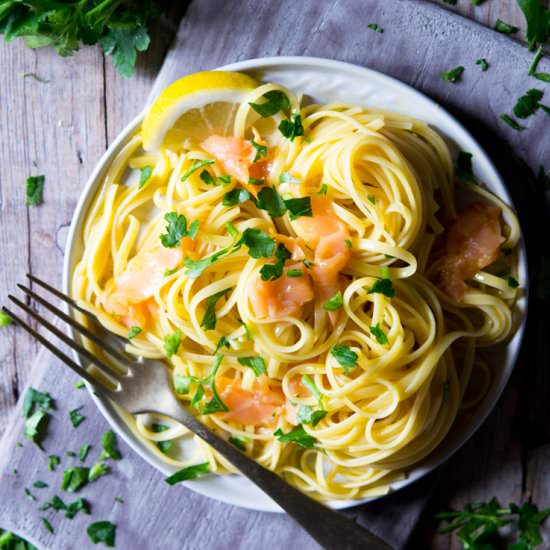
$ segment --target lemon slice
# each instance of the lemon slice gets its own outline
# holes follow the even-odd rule
[[[142,123],[142,133],[143,147],[145,151],[157,151],[163,144],[181,142],[186,138],[201,140],[213,134],[227,135],[232,131],[231,125],[238,107],[246,98],[251,89],[260,85],[256,80],[243,73],[218,71],[211,71],[192,74],[173,83],[164,90],[148,111]]]

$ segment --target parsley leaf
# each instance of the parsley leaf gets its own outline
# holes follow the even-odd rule
[[[290,115],[290,120],[283,119],[280,123],[278,127],[279,130],[283,136],[293,141],[296,137],[304,135],[304,129],[302,124],[301,117],[298,113],[294,113]]]
[[[312,217],[311,198],[307,196],[305,197],[293,198],[284,200],[284,203],[289,212],[290,219],[294,220],[300,217]]]
[[[525,127],[519,124],[509,116],[506,114],[502,114],[498,117],[514,130],[521,131],[526,129]]]
[[[380,27],[375,23],[370,23],[372,24],[368,24],[367,27],[373,30],[378,33],[383,33],[384,31],[384,29]]]
[[[181,329],[177,328],[173,334],[164,336],[163,343],[164,341],[164,349],[166,354],[169,358],[176,354],[180,345],[182,341],[182,333]]]
[[[140,172],[140,177],[138,186],[138,190],[142,189],[147,182],[148,182],[151,177],[152,173],[152,167],[148,165],[144,167],[143,167]]]
[[[258,356],[250,356],[248,357],[241,357],[237,359],[240,364],[247,367],[251,368],[256,376],[260,376],[266,372],[266,366],[265,362],[263,358]]]
[[[100,521],[90,524],[87,528],[87,533],[92,542],[95,544],[102,541],[107,547],[115,547],[116,531],[116,526],[109,521]]]
[[[243,233],[241,240],[241,242],[247,246],[249,250],[249,255],[256,259],[263,257],[267,258],[273,255],[275,248],[276,241],[262,230],[255,228],[247,228]]]
[[[308,374],[304,374],[301,379],[302,383],[311,393],[318,401],[322,408],[322,395],[315,383],[312,379]]]
[[[242,188],[236,188],[224,194],[222,201],[223,206],[232,206],[243,203],[251,198],[250,192],[246,189]]]
[[[122,76],[129,77],[133,75],[133,68],[135,64],[138,51],[144,51],[148,48],[150,41],[146,26],[144,25],[135,26],[135,24],[125,27],[111,28],[106,35],[99,39],[101,47],[106,55],[112,55],[113,66]]]
[[[368,290],[368,294],[379,293],[384,295],[389,298],[394,298],[396,293],[393,287],[391,279],[387,278],[377,279],[370,289]]]
[[[343,303],[343,297],[341,291],[338,292],[328,300],[322,305],[323,309],[329,311],[334,311],[342,307]]]
[[[53,400],[48,392],[41,392],[29,386],[24,398],[22,412],[23,417],[28,418],[34,412],[36,407],[37,407],[43,411],[50,411],[53,407]]]
[[[516,0],[525,17],[526,23],[526,37],[530,47],[531,51],[537,43],[541,45],[550,40],[550,10],[544,8],[539,0]]]
[[[331,349],[331,354],[338,362],[344,369],[346,376],[349,372],[349,369],[357,366],[358,357],[357,353],[351,350],[349,346],[345,345],[336,345]]]
[[[78,456],[81,462],[84,462],[89,451],[91,446],[88,444],[83,444],[79,449]]]
[[[181,469],[165,479],[165,482],[170,485],[174,485],[180,482],[196,478],[209,473],[209,462],[204,462]]]
[[[282,172],[279,176],[279,182],[282,183],[291,183],[302,184],[301,180],[295,178],[288,172]]]
[[[142,328],[138,326],[131,326],[127,336],[128,339],[131,339],[138,335],[142,332]]]
[[[107,474],[109,470],[108,466],[102,462],[98,462],[92,466],[89,472],[88,481],[92,482],[101,477]]]
[[[61,489],[70,492],[75,492],[83,486],[87,484],[89,480],[90,468],[77,466],[76,467],[66,468],[63,473],[63,477],[61,485]]]
[[[370,331],[372,335],[376,338],[377,342],[382,345],[385,345],[389,343],[388,339],[386,335],[383,331],[380,326],[380,322],[375,325],[370,327]]]
[[[60,464],[60,459],[58,456],[54,455],[49,455],[48,458],[48,470],[50,471],[54,471],[56,466]]]
[[[323,183],[320,188],[320,190],[316,193],[319,195],[326,195],[328,190],[328,185],[325,183]]]
[[[218,342],[215,349],[214,354],[217,354],[219,350],[223,347],[226,347],[228,350],[230,347],[230,343],[228,339],[224,336],[222,336]]]
[[[234,437],[232,436],[228,438],[228,441],[240,450],[244,452],[246,451],[246,443],[250,443],[250,439],[247,438],[239,435]]]
[[[538,72],[540,73],[535,73],[533,76],[537,79],[541,81],[549,83],[550,81],[550,73]]]
[[[173,377],[173,382],[176,393],[181,394],[185,394],[189,393],[190,385],[191,382],[194,381],[193,377],[181,375],[181,374],[174,372]]]
[[[46,434],[47,427],[49,420],[49,415],[42,410],[37,410],[24,422],[24,436],[41,448],[41,444]]]
[[[69,411],[69,417],[72,424],[74,428],[76,428],[84,421],[86,417],[85,417],[80,413],[80,409],[83,407],[79,407],[79,408]]]
[[[453,83],[455,83],[460,80],[461,76],[464,71],[464,67],[462,66],[458,66],[446,72],[444,72],[440,73],[440,77],[444,80]]]
[[[181,238],[188,236],[194,239],[198,230],[198,220],[194,220],[191,225],[187,228],[187,220],[185,216],[175,211],[165,214],[164,218],[168,223],[166,229],[167,233],[160,235],[161,244],[165,247],[170,248],[179,247]]]
[[[324,410],[317,410],[312,407],[304,405],[301,405],[298,410],[296,421],[300,424],[311,424],[314,428],[328,413]]]
[[[230,287],[214,294],[208,297],[207,302],[206,309],[202,320],[200,326],[206,330],[211,330],[215,329],[217,320],[216,315],[216,311],[215,307],[217,302],[228,293],[233,289]]]
[[[477,66],[478,65],[480,65],[482,72],[486,72],[488,69],[490,65],[489,64],[485,58],[481,58],[476,61]]]
[[[514,288],[514,289],[519,287],[519,283],[516,279],[512,277],[508,277],[507,280],[507,284],[510,288]]]
[[[200,161],[198,160],[194,161],[189,169],[185,171],[181,178],[181,181],[184,181],[189,178],[190,175],[197,171],[205,166],[211,165],[215,163],[215,160],[209,159],[208,160],[204,160]]]
[[[121,456],[120,452],[116,449],[116,436],[112,430],[108,430],[102,434],[101,442],[103,451],[100,457],[100,461],[105,458],[110,458],[114,460],[120,460]]]
[[[298,426],[300,427],[295,428],[286,434],[284,434],[280,428],[275,431],[274,434],[281,442],[292,442],[304,448],[308,449],[314,447],[315,439],[306,432],[302,426]]]
[[[169,440],[162,441],[157,441],[156,444],[160,451],[165,454],[172,448],[173,442]],[[151,424],[151,430],[155,433],[161,433],[165,431],[169,430],[169,426],[164,424],[156,423]]]
[[[539,106],[539,102],[543,96],[543,92],[537,89],[529,89],[527,93],[519,98],[516,104],[513,109],[514,114],[519,118],[524,119],[530,116],[536,112]]]
[[[44,517],[42,517],[41,520],[44,526],[49,533],[54,534],[54,530],[50,522]]]
[[[290,108],[290,100],[286,94],[279,90],[273,90],[266,92],[262,97],[267,100],[262,104],[250,102],[249,104],[261,117],[266,118],[274,115],[280,111]]]
[[[188,268],[184,274],[189,278],[196,278],[200,276],[202,272],[214,263],[221,257],[230,252],[230,248],[225,248],[209,256],[202,258],[199,260],[192,260],[187,256],[184,261],[184,266]]]
[[[41,488],[46,488],[50,486],[46,483],[42,481],[39,480],[33,483],[33,487],[36,488],[40,489]]]
[[[494,28],[497,31],[504,34],[515,34],[519,29],[519,28],[512,25],[506,23],[499,19],[497,19]]]
[[[475,181],[472,165],[472,158],[473,156],[470,152],[460,151],[458,154],[455,166],[455,175],[460,181],[466,182]]]
[[[257,162],[261,157],[267,158],[267,147],[258,143],[253,140],[251,142],[256,151],[255,158],[254,156],[253,162]]]
[[[272,218],[280,217],[284,215],[287,209],[285,202],[274,187],[264,187],[258,192],[257,203],[257,207],[267,211]]]
[[[284,262],[291,257],[291,254],[285,246],[281,243],[279,243],[275,252],[275,257],[277,258],[277,262],[274,264],[267,264],[263,266],[260,270],[260,276],[263,281],[270,281],[275,280],[281,277],[283,273],[284,266]]]
[[[3,327],[9,326],[13,321],[9,315],[2,311],[0,311],[0,328]]]
[[[535,72],[538,64],[540,60],[543,56],[543,49],[542,45],[540,45],[536,52],[534,56],[531,64],[528,70],[528,76],[532,76]]]
[[[43,203],[43,188],[45,180],[45,175],[40,175],[38,176],[32,176],[26,179],[26,206],[37,206]]]

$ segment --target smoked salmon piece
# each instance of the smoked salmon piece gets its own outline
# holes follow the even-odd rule
[[[461,210],[456,218],[447,229],[446,244],[446,256],[440,278],[440,288],[449,296],[458,302],[462,299],[467,288],[465,281],[471,278],[482,269],[495,261],[499,254],[501,245],[505,240],[502,234],[500,218],[501,210],[498,206],[476,202]]]

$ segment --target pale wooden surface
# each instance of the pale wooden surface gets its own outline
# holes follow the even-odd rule
[[[60,281],[65,237],[80,190],[106,146],[143,106],[162,61],[170,35],[165,26],[157,25],[151,49],[141,57],[135,78],[128,80],[119,77],[96,47],[85,48],[73,58],[61,59],[49,50],[31,51],[18,42],[8,44],[0,43],[0,74],[5,75],[0,90],[0,242],[4,268],[0,272],[0,297],[11,292],[28,271],[51,281]],[[515,500],[530,494],[543,505],[549,505],[547,477],[550,466],[550,447],[546,445],[530,450],[524,457],[518,441],[510,440],[510,432],[498,429],[515,419],[518,405],[518,384],[512,384],[497,410],[472,443],[451,462],[446,480],[442,485],[444,493],[436,502],[461,503],[505,493],[506,499]],[[2,330],[0,341],[0,433],[5,429],[7,417],[26,381],[30,364],[37,351],[37,346],[20,331],[11,328]],[[459,0],[456,6],[441,5],[492,26],[497,18],[521,27],[524,19],[512,0],[488,0],[479,7],[472,7],[470,0]],[[25,208],[25,179],[31,174],[46,174],[45,203],[41,208]],[[432,540],[433,523],[428,516],[419,529],[418,541]],[[443,548],[454,546],[448,537],[438,537],[437,546]],[[43,83],[22,75],[28,71],[50,81]],[[547,442],[550,428],[546,427],[539,444]],[[496,468],[501,472],[498,477],[485,475]],[[478,461],[464,461],[464,457],[477,455]],[[465,477],[472,482],[464,483]]]

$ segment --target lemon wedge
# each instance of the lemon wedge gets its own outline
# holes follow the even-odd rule
[[[165,88],[148,111],[142,123],[142,143],[145,151],[158,151],[163,144],[181,142],[186,138],[201,140],[213,134],[227,135],[232,130],[231,126],[240,103],[244,101],[250,91],[260,84],[254,79],[244,73],[217,71],[209,71],[192,74],[177,81]]]

